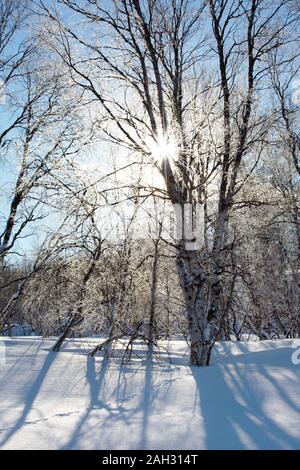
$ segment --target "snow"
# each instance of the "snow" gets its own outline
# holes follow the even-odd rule
[[[16,338],[2,338],[0,348],[5,344],[5,360],[0,365],[0,449],[300,449],[300,365],[294,365],[291,359],[295,346],[291,340],[220,343],[216,345],[211,366],[206,368],[189,367],[185,341],[173,340],[169,345],[171,360],[163,347],[151,365],[146,359],[141,346],[137,346],[139,355],[126,365],[121,364],[120,358],[116,357],[108,361],[100,357],[87,357],[87,351],[95,344],[95,340],[67,340],[61,352],[55,353],[49,351],[55,339],[43,339],[39,337],[20,337]]]

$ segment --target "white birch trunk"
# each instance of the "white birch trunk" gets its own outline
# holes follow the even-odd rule
[[[207,278],[200,261],[197,251],[187,251],[181,248],[178,253],[177,262],[179,277],[186,305],[190,337],[190,356],[192,365],[203,366],[208,364],[211,350],[209,342],[206,337],[207,331],[206,291],[207,283]]]
[[[221,284],[222,264],[222,251],[224,247],[225,237],[226,216],[225,212],[220,212],[216,222],[213,246],[209,256],[209,265],[204,266],[202,258],[198,251],[190,250],[186,250],[183,245],[178,249],[177,258],[178,273],[185,300],[189,325],[189,329],[191,346],[191,364],[199,366],[204,366],[209,364],[211,352],[214,343],[221,333],[221,327],[223,319],[222,282]]]

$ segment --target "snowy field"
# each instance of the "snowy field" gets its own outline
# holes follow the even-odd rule
[[[60,353],[48,352],[54,341],[30,337],[4,338],[6,354],[0,365],[0,449],[300,449],[300,365],[294,365],[291,360],[292,344],[290,340],[218,344],[214,352],[213,365],[207,368],[189,367],[186,345],[183,341],[174,341],[170,344],[172,364],[163,349],[152,365],[143,358],[142,352],[124,367],[117,357],[105,362],[101,357],[91,358],[85,354],[93,344],[93,340],[68,340]]]

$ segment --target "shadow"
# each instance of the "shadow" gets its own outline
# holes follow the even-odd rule
[[[108,360],[103,358],[99,372],[98,377],[96,371],[96,361],[94,357],[88,356],[87,357],[86,379],[89,385],[90,395],[90,402],[84,414],[80,420],[71,437],[69,441],[62,448],[62,450],[66,450],[70,449],[75,448],[81,436],[83,428],[89,417],[93,409],[98,408],[104,408],[109,409],[104,402],[99,399],[100,390],[104,381],[106,372],[108,365]]]
[[[153,364],[153,360],[151,356],[147,360],[145,366],[145,373],[144,388],[142,392],[139,408],[142,412],[141,435],[140,441],[138,449],[146,449],[147,447],[148,435],[149,417],[153,395],[152,391],[153,387],[152,368]]]
[[[267,359],[269,365],[269,358],[272,358],[272,362],[276,362],[281,361],[281,366],[286,354],[290,357],[293,340],[285,340],[284,346],[275,340],[262,340],[248,343],[244,341],[239,342],[223,341],[215,344],[215,346],[212,352],[212,363],[213,365],[226,362],[232,362],[238,360],[242,362],[254,362],[253,359],[258,359],[257,353],[261,358],[265,363]],[[257,346],[259,346],[260,351],[257,351]],[[254,348],[252,351],[252,345]]]
[[[4,339],[5,345],[9,347],[11,352],[14,346],[20,347],[24,346],[24,350],[22,352],[22,358],[26,357],[26,358],[31,360],[31,364],[35,362],[37,357],[37,354],[40,350],[48,352],[50,347],[43,347],[45,340],[43,337],[31,337],[18,339],[18,337],[14,338],[9,338],[5,337]],[[15,361],[9,365],[8,371],[3,374],[0,368],[0,376],[4,383],[9,381],[10,374],[11,375],[17,374],[19,370],[23,370],[24,365],[21,360],[20,362],[20,358],[17,354]],[[8,358],[10,360],[15,356],[11,353]]]
[[[265,366],[268,361],[268,352],[264,351],[238,356],[235,363],[233,358],[230,364],[229,360],[221,364],[204,368],[190,367],[196,385],[200,409],[200,413],[203,417],[206,435],[206,449],[211,450],[260,449],[264,450],[283,449],[300,449],[300,441],[291,434],[279,427],[277,422],[267,415],[263,407],[264,403],[256,387],[259,385],[259,377],[269,382],[268,386],[276,387],[282,401],[299,414],[299,409],[287,396],[274,380],[269,376]],[[277,357],[279,363],[274,362],[274,352],[273,350],[272,367],[288,366],[279,353]],[[244,374],[245,366],[249,363],[256,378],[255,381],[251,380],[252,374]]]
[[[105,379],[109,370],[110,358],[103,358],[101,361],[101,365],[99,371],[96,370],[96,358],[89,356],[87,358],[86,379],[88,383],[89,387],[90,401],[85,411],[78,424],[74,430],[70,439],[61,449],[64,450],[75,449],[79,443],[80,439],[86,432],[85,426],[88,422],[94,410],[105,410],[108,414],[107,418],[103,420],[103,425],[100,432],[105,436],[105,424],[106,420],[121,419],[126,421],[126,411],[121,404],[113,407],[100,397],[105,395],[104,391]],[[89,432],[92,430],[91,426],[89,422]],[[101,447],[100,442],[97,446]]]
[[[26,419],[32,408],[33,404],[37,397],[44,381],[50,368],[55,360],[56,354],[51,351],[49,351],[43,364],[36,378],[32,384],[26,396],[25,400],[25,404],[22,412],[20,416],[14,425],[11,429],[0,442],[0,446],[4,445],[25,423],[26,425]]]
[[[268,346],[262,351],[249,352],[243,344],[234,349],[238,353],[230,356],[230,344],[227,352],[216,365],[201,368],[186,366],[186,359],[181,359],[179,353],[171,352],[172,363],[164,350],[159,354],[148,355],[146,350],[138,347],[143,359],[123,365],[121,359],[116,360],[89,356],[76,364],[80,380],[86,381],[79,390],[80,397],[85,401],[78,403],[77,411],[57,412],[56,417],[60,417],[64,432],[68,431],[68,435],[63,434],[63,449],[90,448],[104,448],[121,445],[125,448],[149,449],[153,443],[167,447],[165,443],[174,442],[179,446],[191,440],[196,444],[201,441],[201,447],[209,449],[300,449],[300,441],[296,429],[289,429],[287,423],[294,423],[300,414],[300,399],[294,392],[300,379],[295,367],[291,362],[291,348],[283,347],[273,350]],[[34,406],[37,411],[36,400],[41,394],[45,397],[43,384],[56,357],[65,355],[63,350],[59,353],[48,352],[41,367],[38,359],[34,368],[34,381],[22,389],[22,408],[14,425],[1,430],[0,446],[4,444],[23,427],[48,420],[45,416],[28,415]],[[64,383],[68,385],[67,393],[62,393],[63,376],[59,397],[65,397],[74,386],[74,374],[69,373]],[[83,350],[74,345],[73,351],[68,344],[65,359],[69,359],[70,352],[76,352],[76,356],[82,356]],[[11,362],[14,368],[14,374],[22,374],[22,362],[17,366],[13,355]],[[64,425],[64,418],[76,413],[78,417]],[[44,429],[51,430],[51,420]],[[52,369],[57,370],[57,362]],[[172,405],[166,413],[167,405]],[[61,377],[60,368],[57,377]],[[28,352],[25,346],[22,351]],[[56,420],[54,426],[58,427]]]
[[[282,348],[266,350],[251,352],[247,351],[238,355],[229,357],[222,360],[222,364],[232,364],[230,363],[239,364],[253,364],[257,366],[265,365],[273,367],[286,367],[291,365],[291,354],[293,350],[290,348],[282,347]]]

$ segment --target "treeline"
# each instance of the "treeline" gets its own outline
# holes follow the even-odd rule
[[[191,364],[199,366],[208,365],[214,342],[234,338],[239,340],[254,334],[261,339],[299,336],[300,206],[300,98],[299,71],[300,15],[299,2],[292,0],[176,0],[38,1],[2,0],[0,4],[0,162],[1,166],[0,263],[0,331],[5,332],[14,321],[27,323],[40,334],[57,336],[56,351],[68,336],[103,335],[109,339],[101,346],[107,349],[114,340],[125,336],[131,346],[139,337],[151,350],[157,339],[180,334],[189,340]],[[174,231],[166,233],[171,219]]]
[[[179,336],[190,340],[184,301],[178,282],[175,251],[172,242],[163,238],[135,239],[135,231],[132,218],[130,218],[130,230],[116,243],[100,238],[99,233],[87,229],[83,240],[76,236],[76,240],[59,236],[55,240],[47,241],[43,249],[34,256],[40,260],[40,264],[25,263],[17,268],[10,264],[1,272],[0,303],[2,312],[13,299],[13,308],[8,309],[9,314],[1,325],[3,335],[14,322],[31,326],[36,333],[43,336],[84,337],[100,335],[104,337],[142,339],[149,345],[163,339]],[[299,228],[295,221],[294,208],[277,187],[272,185],[272,177],[269,173],[270,183],[254,178],[251,182],[251,195],[255,184],[256,200],[249,205],[247,201],[247,187],[244,191],[244,201],[240,202],[232,219],[224,255],[223,282],[228,294],[225,299],[222,326],[218,340],[246,340],[254,335],[260,339],[285,338],[299,337],[300,328],[300,281],[298,233]],[[299,192],[298,182],[291,190]],[[88,218],[84,224],[91,225]]]

